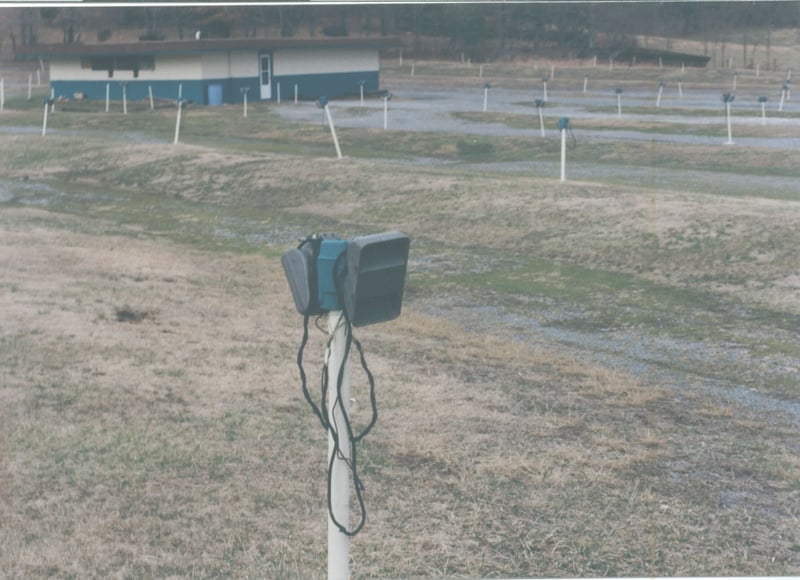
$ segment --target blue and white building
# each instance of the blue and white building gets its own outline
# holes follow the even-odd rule
[[[17,59],[31,58],[49,61],[50,86],[56,98],[70,98],[80,93],[91,99],[105,99],[108,89],[111,99],[121,100],[123,82],[128,100],[148,98],[150,89],[155,98],[188,99],[196,103],[213,105],[241,102],[246,88],[248,101],[293,99],[296,91],[299,99],[314,99],[323,95],[334,97],[359,93],[362,82],[366,93],[379,90],[379,50],[400,46],[396,38],[367,38],[275,39],[209,39],[178,41],[147,41],[128,43],[27,45],[17,48]]]

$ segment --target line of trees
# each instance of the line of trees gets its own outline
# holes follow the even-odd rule
[[[19,8],[11,35],[14,43],[30,44],[37,42],[39,27],[60,28],[63,42],[101,42],[113,38],[116,30],[140,30],[141,40],[192,38],[198,29],[207,37],[401,35],[412,52],[438,51],[459,52],[471,60],[499,59],[524,52],[547,53],[557,56],[584,55],[599,47],[630,45],[637,35],[668,37],[689,36],[713,43],[737,33],[747,63],[747,46],[757,43],[769,50],[772,30],[779,27],[797,27],[800,23],[800,3],[794,1],[633,3],[627,2],[588,3],[575,1],[549,4],[505,3],[379,4],[337,5],[182,6],[66,7]]]

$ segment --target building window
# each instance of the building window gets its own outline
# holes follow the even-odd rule
[[[81,67],[84,69],[99,70],[104,70],[109,71],[114,69],[114,57],[93,57],[91,58],[81,58]]]
[[[134,77],[138,77],[139,70],[155,70],[155,57],[151,55],[142,55],[140,56],[121,56],[113,57],[109,56],[85,57],[81,59],[81,68],[96,71],[108,71],[110,77],[112,77],[114,71],[134,71]]]

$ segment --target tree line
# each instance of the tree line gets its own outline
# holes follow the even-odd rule
[[[637,36],[692,37],[708,43],[735,40],[746,46],[761,43],[769,52],[772,30],[800,26],[800,3],[794,1],[726,2],[688,2],[651,3],[607,2],[594,3],[568,2],[549,4],[484,3],[312,5],[263,4],[256,6],[179,6],[65,7],[17,8],[16,25],[10,25],[12,43],[32,44],[38,42],[39,30],[44,27],[61,29],[63,43],[108,41],[118,29],[139,30],[140,40],[161,40],[191,38],[199,31],[206,38],[238,37],[400,36],[411,53],[427,56],[425,51],[459,53],[475,61],[503,58],[528,52],[558,56],[584,56],[602,47],[631,45]]]

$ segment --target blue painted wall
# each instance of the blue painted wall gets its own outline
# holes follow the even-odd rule
[[[228,104],[243,102],[243,88],[248,88],[248,101],[252,102],[260,100],[260,87],[258,78],[230,78],[206,79],[202,81],[204,99],[201,101],[194,101],[203,104],[209,104],[209,91],[208,87],[212,85],[221,85],[223,94],[223,103]]]
[[[379,90],[379,71],[366,71],[364,72],[273,76],[272,85],[273,100],[277,99],[278,83],[280,83],[281,101],[294,99],[294,84],[298,84],[298,99],[313,100],[323,95],[333,98],[360,94],[360,84],[363,80],[365,93]]]
[[[225,79],[224,96],[225,103],[239,103],[243,102],[242,88],[248,88],[248,102],[260,101],[260,89],[259,78],[253,77],[251,78],[233,78]]]
[[[161,99],[178,100],[179,85],[182,85],[182,98],[191,100],[195,103],[206,104],[207,100],[207,88],[208,81],[141,81],[133,80],[127,82],[126,91],[128,100],[143,100],[148,99],[148,86],[152,87],[154,99]],[[89,99],[105,101],[106,95],[106,85],[109,85],[109,99],[116,101],[121,101],[123,97],[122,87],[119,81],[112,80],[107,81],[51,81],[51,87],[54,91],[56,98],[62,97],[72,99],[75,93],[84,93]]]

